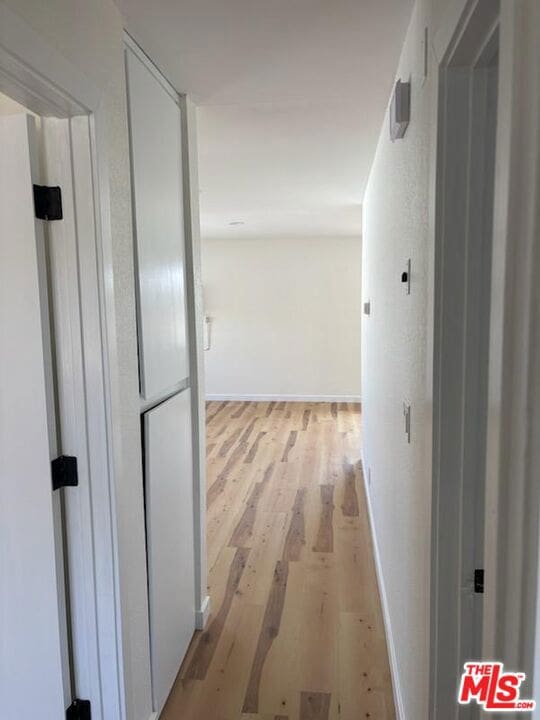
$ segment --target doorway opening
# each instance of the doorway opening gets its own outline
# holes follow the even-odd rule
[[[499,2],[480,0],[470,8],[457,29],[439,69],[439,93],[435,265],[434,395],[431,650],[431,717],[441,720],[476,717],[477,708],[458,706],[456,702],[458,681],[465,661],[481,657],[482,647],[486,445],[493,219],[499,54]]]

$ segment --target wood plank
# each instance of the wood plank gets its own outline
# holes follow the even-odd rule
[[[281,462],[288,462],[288,457],[291,449],[295,446],[298,434],[297,430],[292,430],[289,434],[288,440],[282,455]]]
[[[218,414],[227,407],[228,403],[224,401],[216,408],[214,409],[213,407],[212,412],[211,412],[207,414],[206,421],[207,425],[211,424],[215,419]]]
[[[288,562],[277,561],[273,581],[267,604],[260,634],[243,705],[243,712],[258,712],[259,687],[266,657],[275,638],[279,633],[281,619],[285,598],[288,574]]]
[[[257,640],[261,625],[264,609],[255,605],[235,603],[229,614],[229,620],[221,638],[204,683],[204,691],[198,700],[192,720],[221,720],[227,718],[238,718],[241,714],[245,688],[249,678],[251,661],[255,652]],[[185,720],[184,716],[180,715],[179,720]]]
[[[204,679],[208,670],[225,624],[236,591],[246,564],[250,549],[239,548],[236,552],[231,566],[224,599],[219,611],[208,628],[200,634],[197,646],[185,675],[186,679]]]
[[[328,720],[329,714],[331,694],[325,693],[303,692],[301,694],[300,716],[300,720]]]
[[[299,561],[302,549],[305,544],[305,530],[304,507],[306,492],[306,488],[299,488],[296,493],[290,524],[286,539],[282,557],[283,561]]]
[[[247,449],[246,443],[238,443],[238,444],[230,455],[224,468],[218,475],[216,480],[209,488],[207,492],[207,507],[210,507],[217,498],[224,490],[231,472],[240,461],[245,454]]]
[[[266,485],[270,480],[275,469],[275,464],[276,466],[275,460],[274,460],[268,464],[264,471],[263,479],[262,480],[262,484]]]
[[[362,718],[372,718],[372,720],[395,718],[389,668],[384,637],[379,636],[372,625],[363,616],[353,613],[341,613],[339,628],[339,667],[340,667],[338,696],[341,715],[340,720],[355,720],[359,717],[358,710],[362,709]]]
[[[242,402],[239,407],[231,416],[232,419],[237,419],[241,417],[249,406],[249,402]]]
[[[343,463],[344,487],[344,493],[342,507],[343,515],[349,517],[359,517],[359,510],[358,499],[356,489],[356,477],[355,468],[353,464],[349,462],[347,458],[344,458]]]
[[[274,573],[277,560],[281,557],[287,525],[287,517],[284,513],[278,514],[265,511],[261,507],[257,525],[254,530],[251,553],[244,573],[238,589],[238,594],[244,603],[266,606],[271,588],[274,580]]]
[[[251,422],[246,426],[243,433],[240,438],[239,443],[243,445],[247,443],[259,418],[257,417],[252,418]]]
[[[231,546],[241,547],[251,542],[258,504],[264,489],[264,483],[256,483],[251,492],[244,511],[234,531],[229,544]]]
[[[335,689],[339,670],[337,662],[338,651],[339,604],[336,560],[331,554],[312,554],[308,561],[303,564],[305,573],[300,602],[302,612],[300,634],[302,640],[297,659],[299,667],[299,689],[310,689],[314,691],[330,693]]]
[[[275,638],[266,660],[259,690],[259,711],[268,714],[285,715],[297,719],[299,715],[300,699],[299,691],[304,687],[302,675],[302,653],[304,641],[303,608],[303,595],[306,576],[304,562],[289,563],[289,572],[286,597],[281,622],[279,635]]]
[[[223,443],[219,451],[219,456],[222,457],[226,456],[237,441],[242,431],[241,426],[235,430],[231,434]]]
[[[260,431],[257,436],[255,440],[250,448],[248,453],[245,459],[244,458],[244,463],[252,463],[257,453],[259,446],[260,442],[264,437],[266,435],[266,431]]]
[[[224,490],[207,510],[207,543],[208,565],[210,570],[223,549],[227,546],[235,527],[242,513],[243,506],[249,495],[253,482],[253,467],[249,465],[239,465],[231,475]]]
[[[315,552],[320,552],[329,553],[333,552],[333,519],[334,505],[333,501],[334,485],[320,485],[321,503],[321,511],[318,534],[313,550]]]

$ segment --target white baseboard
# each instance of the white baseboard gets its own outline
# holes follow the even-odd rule
[[[258,401],[262,402],[267,401],[292,402],[349,402],[360,403],[361,399],[359,395],[266,395],[222,394],[206,394],[206,401]]]
[[[362,461],[364,484],[373,548],[379,592],[382,607],[385,630],[386,640],[389,657],[393,692],[396,715],[396,720],[405,720],[406,717],[404,709],[398,670],[394,638],[392,631],[387,597],[385,588],[377,537],[375,529],[373,514],[370,495],[370,489],[368,485],[368,468],[364,461],[364,457],[362,452]]]
[[[197,630],[204,630],[207,624],[210,613],[211,607],[211,602],[210,597],[208,594],[204,599],[201,606],[200,610],[196,611],[195,626]]]
[[[158,720],[158,718],[159,716],[157,712],[153,712],[150,717],[149,720]]]

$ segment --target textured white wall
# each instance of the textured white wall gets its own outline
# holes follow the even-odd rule
[[[205,353],[207,396],[247,396],[360,397],[361,239],[310,239],[207,240],[203,244],[202,267],[206,313],[213,318],[211,350]]]
[[[88,78],[101,93],[105,130],[100,149],[107,160],[104,165],[107,175],[100,180],[108,185],[110,197],[110,227],[112,239],[112,274],[106,281],[114,285],[114,305],[110,319],[110,371],[115,390],[113,394],[115,481],[114,510],[117,524],[122,612],[123,652],[126,712],[128,720],[148,720],[151,710],[145,549],[141,458],[137,354],[129,160],[123,51],[123,21],[113,0],[50,0],[46,3],[38,3],[33,0],[1,0],[9,9],[21,16],[47,42]]]
[[[386,115],[364,201],[363,299],[371,301],[371,317],[362,316],[362,376],[364,452],[366,475],[371,478],[369,493],[381,566],[395,660],[395,674],[402,703],[403,717],[409,720],[427,718],[429,670],[429,610],[431,482],[431,365],[428,328],[431,324],[432,242],[429,232],[429,208],[431,120],[433,116],[433,71],[423,85],[423,30],[428,23],[428,2],[420,0],[415,7],[396,76],[411,81],[411,121],[404,139],[391,143]],[[411,445],[407,443],[404,427],[403,402],[412,405]],[[407,296],[400,278],[409,257],[412,262],[411,294]]]

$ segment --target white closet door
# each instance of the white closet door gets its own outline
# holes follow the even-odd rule
[[[185,390],[149,411],[144,415],[145,450],[146,515],[147,523],[151,650],[154,710],[160,711],[171,689],[195,629],[194,533],[193,524],[193,484],[190,391]]]
[[[138,278],[139,348],[142,396],[146,399],[157,398],[186,378],[189,374],[188,367],[184,274],[184,244],[181,121],[180,107],[151,72],[130,50],[126,50],[132,163],[132,173]]]
[[[58,529],[54,516],[59,509],[57,493],[53,495],[51,476],[51,453],[54,449],[54,416],[51,398],[49,333],[44,268],[44,238],[41,221],[34,219],[33,182],[39,183],[33,118],[20,115],[0,118],[0,213],[2,228],[0,235],[0,717],[10,720],[31,720],[36,717],[56,719],[63,717],[70,702],[69,671],[67,656],[65,598],[61,545],[55,535]]]

